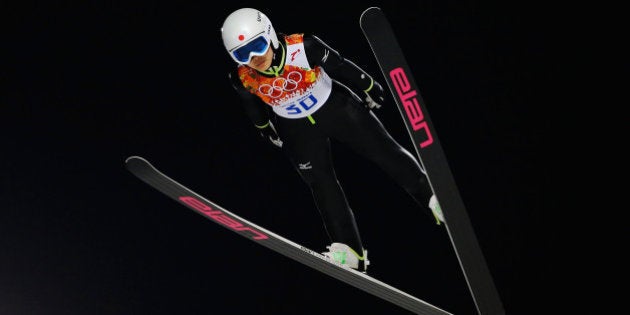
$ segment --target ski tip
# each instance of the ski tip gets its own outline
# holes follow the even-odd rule
[[[145,164],[150,164],[147,160],[142,157],[138,156],[130,156],[125,159],[125,164],[128,165],[131,163],[138,162],[147,163]]]
[[[125,163],[125,168],[134,173],[136,173],[140,170],[144,170],[148,168],[150,168],[155,169],[155,168],[149,161],[144,158],[140,156],[130,156],[126,158]]]
[[[360,17],[360,22],[364,20],[363,19],[365,15],[371,13],[369,12],[381,11],[380,7],[373,6],[368,8],[363,11]]]

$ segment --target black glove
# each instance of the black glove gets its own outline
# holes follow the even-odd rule
[[[364,104],[365,104],[367,108],[372,109],[376,108],[377,109],[381,107],[385,100],[385,92],[383,88],[377,81],[373,80],[373,83],[370,89],[365,91],[366,97],[364,100]]]
[[[277,133],[273,124],[269,120],[268,124],[267,124],[263,127],[256,126],[259,130],[261,136],[266,139],[268,140],[274,145],[280,148],[282,147],[283,143],[280,139],[279,135]]]

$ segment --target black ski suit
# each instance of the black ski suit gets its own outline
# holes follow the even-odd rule
[[[365,90],[375,86],[369,93],[374,100],[379,97],[378,93],[384,93],[381,86],[376,82],[367,73],[316,37],[312,35],[303,35],[304,51],[311,69],[321,67],[332,79],[332,90],[324,104],[307,117],[297,118],[288,118],[273,114],[268,105],[250,89],[244,88],[244,82],[236,69],[230,73],[231,81],[242,101],[245,111],[264,137],[276,136],[270,123],[276,127],[280,138],[283,142],[282,148],[311,191],[331,241],[346,244],[361,254],[363,246],[353,212],[337,179],[331,157],[330,138],[334,139],[350,147],[358,153],[377,164],[414,198],[423,209],[428,210],[428,204],[432,192],[420,165],[412,155],[392,138],[378,119],[367,107],[365,101]],[[271,68],[275,67],[275,73],[256,72],[257,75],[272,77],[278,75],[291,56],[282,57],[288,46],[280,35],[280,47],[274,49],[274,60]]]

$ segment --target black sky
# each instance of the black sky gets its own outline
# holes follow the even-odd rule
[[[226,75],[234,65],[221,44],[219,28],[227,13],[249,5],[268,13],[277,31],[314,33],[377,77],[381,75],[358,25],[360,12],[371,5],[380,6],[390,18],[431,116],[508,314],[552,314],[556,284],[557,231],[549,221],[545,207],[553,203],[547,191],[552,180],[544,151],[549,122],[539,116],[539,110],[552,101],[547,96],[556,70],[552,61],[553,18],[523,3],[510,4],[451,1],[420,1],[410,6],[378,1],[338,7],[332,4],[274,3],[231,1],[220,6],[186,1],[170,2],[52,4],[35,2],[11,11],[2,77],[2,131],[0,238],[0,314],[346,314],[365,307],[369,314],[404,314],[408,312],[237,236],[191,212],[139,181],[123,168],[126,156],[140,155],[183,184],[253,222],[315,250],[324,250],[326,237],[308,191],[282,153],[261,140],[240,108]],[[357,217],[373,264],[371,275],[455,314],[474,314],[474,306],[445,231],[420,212],[406,194],[374,166],[346,148],[333,143],[338,174]],[[408,137],[394,104],[387,104],[375,112],[397,140],[409,148]],[[549,303],[546,312],[538,306]]]

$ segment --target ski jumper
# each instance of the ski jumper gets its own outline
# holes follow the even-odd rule
[[[373,84],[372,77],[313,35],[294,34],[280,36],[280,46],[274,49],[273,66],[262,72],[241,64],[230,75],[232,84],[240,96],[246,113],[257,127],[262,128],[273,121],[284,144],[282,148],[301,177],[309,187],[331,241],[346,244],[361,254],[363,246],[353,212],[337,179],[331,155],[330,138],[341,142],[378,165],[415,199],[422,208],[426,210],[432,192],[420,165],[412,155],[392,138],[374,114],[364,106],[361,95]]]

